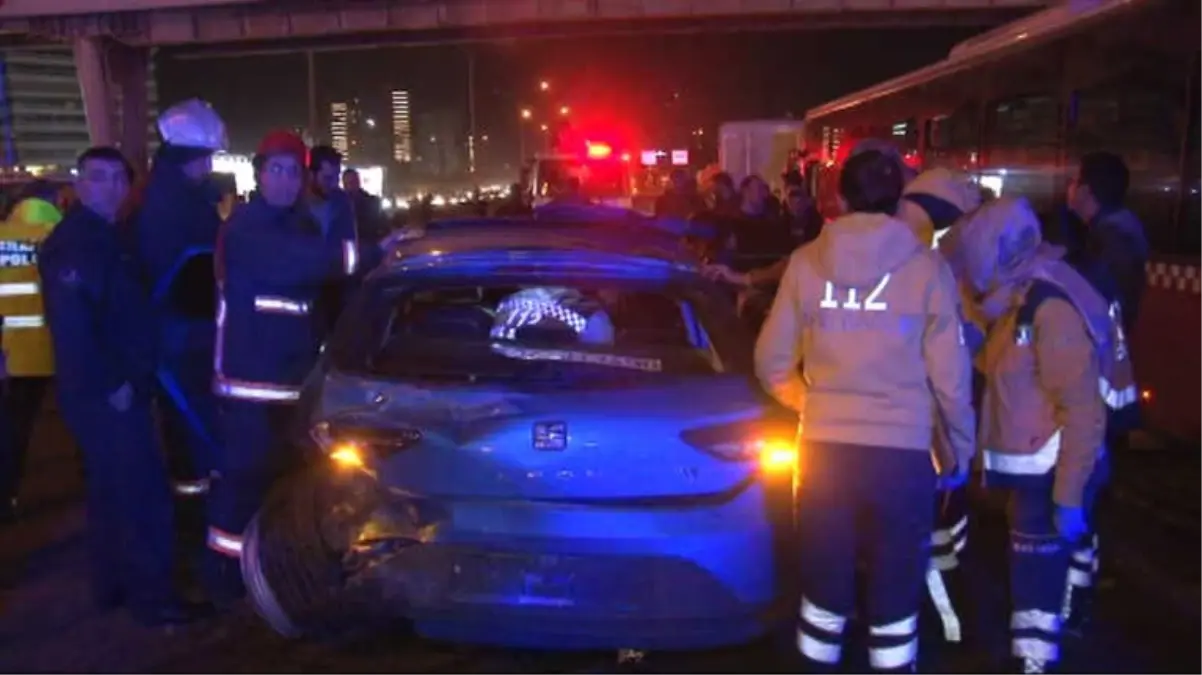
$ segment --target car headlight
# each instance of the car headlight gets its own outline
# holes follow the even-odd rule
[[[319,421],[310,429],[310,435],[324,454],[340,468],[367,470],[378,460],[407,449],[420,442],[423,436],[419,430],[406,427],[380,427],[354,420]]]

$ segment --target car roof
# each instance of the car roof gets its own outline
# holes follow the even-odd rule
[[[389,258],[387,265],[411,267],[418,262],[436,259],[442,264],[451,263],[459,257],[480,261],[493,254],[497,260],[509,259],[518,250],[528,257],[542,253],[549,257],[575,254],[596,259],[603,255],[611,264],[624,262],[632,266],[660,263],[676,267],[682,270],[696,268],[701,262],[675,231],[680,223],[668,223],[650,218],[603,220],[528,218],[483,218],[442,220],[429,223],[421,235],[400,244]]]

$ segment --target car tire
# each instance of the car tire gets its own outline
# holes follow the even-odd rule
[[[329,638],[341,633],[351,626],[355,615],[352,596],[347,589],[343,563],[343,551],[334,550],[323,535],[323,518],[328,512],[323,506],[328,499],[327,485],[318,474],[307,471],[283,481],[276,487],[244,532],[241,569],[248,596],[254,609],[273,630],[287,638]]]

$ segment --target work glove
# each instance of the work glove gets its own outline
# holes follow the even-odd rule
[[[1056,505],[1054,520],[1056,528],[1061,537],[1070,542],[1075,542],[1082,538],[1087,532],[1087,526],[1084,509],[1080,507],[1072,507],[1060,505]]]
[[[936,488],[940,491],[953,491],[962,487],[967,483],[968,477],[968,471],[958,466],[941,475],[937,479]]]

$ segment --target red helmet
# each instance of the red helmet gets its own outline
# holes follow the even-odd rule
[[[256,151],[256,155],[263,157],[274,155],[293,155],[302,166],[306,165],[308,150],[302,138],[294,132],[285,130],[278,130],[270,132],[263,137]]]

